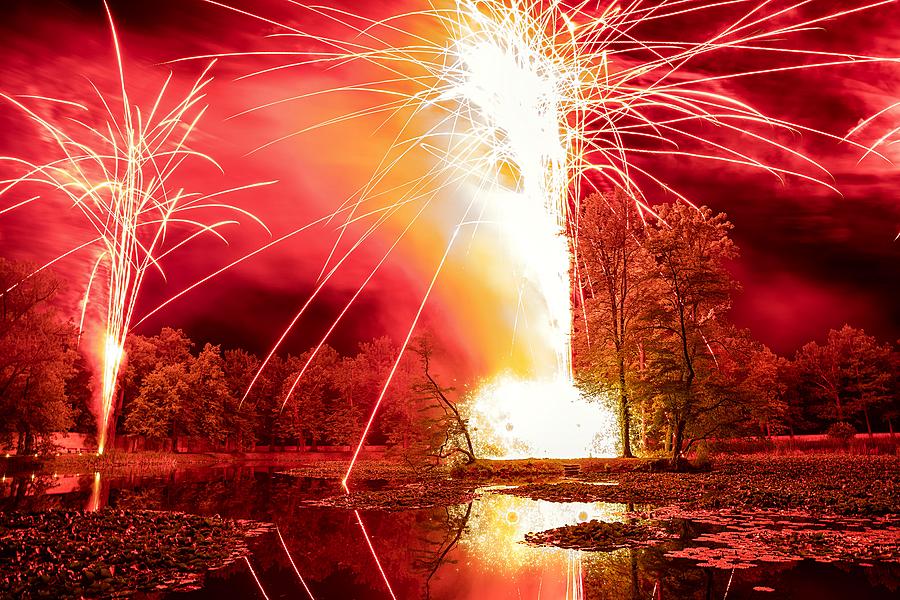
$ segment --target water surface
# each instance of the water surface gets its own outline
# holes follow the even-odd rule
[[[688,541],[674,540],[659,548],[618,550],[613,552],[586,552],[524,545],[523,534],[594,519],[606,521],[621,520],[635,507],[606,503],[555,503],[525,499],[499,493],[484,493],[468,504],[400,512],[358,511],[312,506],[304,503],[341,493],[338,480],[287,477],[274,467],[232,467],[181,469],[162,475],[106,475],[55,476],[38,474],[4,478],[0,487],[0,510],[41,510],[57,508],[170,510],[276,523],[278,532],[252,540],[249,561],[259,581],[259,585],[243,561],[209,574],[202,590],[167,594],[178,599],[262,598],[261,586],[269,598],[364,599],[419,598],[474,600],[589,598],[619,600],[782,598],[807,599],[882,599],[900,597],[900,564],[867,565],[797,561],[762,565],[746,569],[722,569],[697,566],[697,562],[664,556],[667,551],[683,547]],[[702,523],[681,523],[685,539],[707,529]],[[357,487],[384,488],[386,481],[358,482]]]

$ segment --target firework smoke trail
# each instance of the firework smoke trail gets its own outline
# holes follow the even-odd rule
[[[465,177],[485,213],[508,225],[501,230],[524,260],[521,276],[538,289],[536,303],[543,305],[542,340],[557,356],[553,378],[571,388],[569,336],[572,320],[569,264],[577,265],[577,201],[589,190],[620,189],[634,199],[642,215],[648,216],[651,190],[690,202],[644,166],[647,155],[680,156],[766,171],[779,179],[800,178],[834,189],[824,166],[778,140],[779,133],[809,133],[839,140],[837,136],[772,117],[723,91],[722,83],[742,77],[893,59],[793,47],[784,41],[792,35],[834,23],[842,17],[894,3],[889,0],[815,12],[821,1],[805,0],[782,6],[773,2],[678,0],[651,4],[639,1],[599,8],[594,3],[553,0],[457,0],[381,19],[372,19],[337,8],[290,2],[337,33],[320,34],[214,1],[208,2],[281,29],[275,38],[293,40],[302,48],[216,55],[289,57],[290,62],[249,73],[250,77],[293,68],[378,70],[383,76],[335,88],[300,94],[249,110],[331,94],[358,94],[376,98],[370,105],[286,135],[270,143],[354,119],[381,118],[399,124],[400,132],[366,187],[348,205],[345,224],[322,271],[325,283],[345,259],[331,261],[361,206],[379,197],[391,196],[395,206],[433,200],[436,189]],[[724,9],[735,17],[712,35],[702,34],[697,40],[641,38],[641,25],[677,22]],[[727,50],[769,58],[774,64],[750,70],[711,74],[688,69],[700,59]],[[431,157],[434,168],[405,186],[389,183],[397,168],[418,151]],[[521,403],[505,407],[533,417],[541,402]],[[367,426],[344,478],[345,485],[368,430]],[[772,151],[780,155],[777,163],[759,157]],[[756,151],[745,149],[747,139],[756,144]],[[350,251],[372,233],[368,229]],[[380,398],[392,382],[386,380]]]
[[[149,111],[131,104],[127,90],[121,50],[112,16],[107,8],[120,86],[120,114],[115,113],[116,101],[106,97],[94,86],[102,109],[98,124],[92,124],[92,112],[85,104],[45,97],[0,95],[52,139],[55,159],[41,164],[15,157],[0,157],[0,161],[7,162],[25,170],[24,175],[1,182],[0,197],[18,186],[49,186],[55,194],[70,201],[96,233],[97,239],[72,249],[40,267],[38,271],[85,247],[97,247],[98,253],[83,300],[82,325],[93,288],[103,292],[102,331],[99,347],[91,350],[99,357],[100,383],[98,406],[98,453],[106,448],[117,383],[124,356],[124,343],[133,318],[138,295],[148,269],[156,269],[164,276],[160,260],[201,235],[209,233],[225,241],[217,229],[225,225],[239,223],[233,219],[205,222],[191,216],[206,210],[228,210],[263,224],[246,210],[217,201],[219,195],[272,183],[264,182],[203,195],[174,188],[172,178],[187,159],[198,159],[219,167],[211,157],[194,151],[186,145],[205,109],[198,106],[211,79],[208,75],[212,63],[202,72],[187,94],[169,110],[163,108],[171,75],[167,78]],[[77,110],[80,114],[73,118],[57,119],[41,116],[38,109],[25,105],[26,100],[45,102]],[[36,196],[1,210],[0,214],[39,200]],[[102,276],[102,286],[95,280]]]

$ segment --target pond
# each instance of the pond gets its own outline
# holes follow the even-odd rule
[[[278,528],[250,541],[250,559],[207,574],[202,589],[169,593],[165,598],[292,598],[341,599],[428,598],[455,600],[548,599],[574,598],[663,600],[668,599],[815,598],[896,598],[900,592],[900,565],[893,563],[855,563],[790,560],[737,569],[705,566],[700,561],[670,555],[692,545],[687,539],[715,529],[709,522],[680,522],[680,533],[658,547],[592,552],[525,545],[524,534],[593,520],[624,521],[637,507],[607,503],[557,503],[517,497],[487,489],[468,504],[400,512],[360,511],[309,505],[342,491],[337,480],[298,478],[280,473],[276,467],[230,467],[175,470],[164,475],[28,475],[4,478],[0,487],[0,510],[97,509],[105,508],[174,511],[273,522]],[[382,489],[388,482],[376,480],[358,483],[357,488]]]

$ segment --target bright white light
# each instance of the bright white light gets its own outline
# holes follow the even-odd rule
[[[480,12],[477,3],[459,2],[458,8],[469,17],[454,45],[455,60],[447,75],[451,84],[443,98],[457,99],[468,112],[474,134],[488,150],[474,169],[482,198],[501,226],[522,280],[522,301],[529,341],[539,341],[543,347],[536,354],[539,364],[548,348],[556,358],[546,371],[539,365],[528,382],[505,377],[481,390],[470,408],[470,423],[478,456],[489,458],[614,456],[615,449],[611,434],[615,427],[613,415],[602,405],[585,401],[572,383],[570,334],[572,327],[570,253],[567,231],[573,137],[568,120],[574,91],[579,89],[578,77],[567,62],[553,52],[559,47],[547,43],[546,34],[527,19],[488,18]],[[511,171],[513,182],[503,181],[503,169]]]
[[[107,439],[105,433],[108,429],[109,420],[111,416],[113,407],[113,398],[120,368],[124,357],[124,348],[117,340],[122,338],[121,334],[106,334],[105,339],[102,366],[103,375],[102,380],[100,422],[99,430],[104,433],[98,437],[98,455],[104,452]]]
[[[614,415],[599,403],[587,401],[567,379],[543,380],[520,380],[512,378],[502,378],[482,389],[470,408],[469,422],[477,455],[484,458],[557,458],[606,457],[615,455]]]

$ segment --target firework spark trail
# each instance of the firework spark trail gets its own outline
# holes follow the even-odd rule
[[[0,160],[26,170],[23,175],[0,182],[0,197],[20,186],[48,186],[57,195],[70,201],[97,236],[93,241],[69,249],[37,269],[36,273],[84,248],[99,247],[82,302],[81,325],[83,329],[87,306],[98,277],[104,277],[100,343],[91,350],[98,360],[101,380],[97,410],[99,454],[105,450],[118,378],[124,356],[124,342],[130,328],[140,290],[147,272],[151,268],[166,276],[159,261],[201,235],[210,234],[225,241],[217,229],[239,222],[233,219],[205,222],[191,216],[197,211],[227,210],[266,226],[248,211],[216,200],[222,194],[264,186],[274,182],[262,182],[207,194],[187,193],[173,185],[172,178],[187,159],[198,159],[219,168],[212,158],[189,148],[186,144],[206,108],[199,105],[210,82],[211,62],[201,73],[185,96],[167,110],[163,108],[172,74],[165,80],[148,113],[130,102],[120,44],[112,14],[106,9],[115,55],[119,87],[120,113],[112,108],[119,103],[106,97],[92,84],[101,108],[96,117],[86,104],[34,95],[16,97],[2,93],[1,97],[23,113],[25,119],[50,136],[57,159],[39,163],[17,157],[3,156]],[[55,119],[41,116],[36,108],[26,107],[25,101],[49,103],[80,111],[79,117]],[[2,210],[18,209],[41,198],[35,196]],[[185,229],[194,229],[179,238],[175,233]]]
[[[252,566],[247,556],[242,556],[246,563],[248,567],[250,573],[252,577],[264,600],[270,600],[265,590],[262,585],[260,580]]]
[[[300,573],[286,544],[280,532],[280,530],[276,525],[276,530],[281,544],[287,556],[294,571],[310,599],[311,600],[315,600],[314,596]]]
[[[895,122],[886,127],[886,132],[881,134],[867,147],[865,151],[860,157],[857,164],[861,163],[868,155],[875,155],[890,163],[892,162],[877,150],[880,148],[887,148],[895,144],[900,143],[900,139],[895,139],[900,133],[900,126],[896,126]],[[896,102],[878,111],[871,116],[863,120],[856,126],[850,130],[844,138],[846,141],[858,135],[864,130],[871,128],[873,124],[883,117],[897,110],[900,106],[900,102]],[[900,240],[900,231],[894,238],[895,241]]]
[[[358,202],[351,206],[349,215],[340,229],[339,241],[345,230],[357,220],[377,214],[377,219],[354,241],[352,245],[324,276],[320,275],[316,287],[282,332],[259,367],[244,393],[240,403],[245,401],[261,375],[284,341],[315,300],[320,292],[325,289],[330,281],[339,271],[344,262],[350,259],[358,248],[400,209],[411,202],[425,200],[422,206],[369,273],[352,297],[351,302],[345,307],[334,321],[326,334],[310,355],[307,361],[301,370],[301,376],[312,362],[352,303],[364,290],[368,284],[390,256],[430,202],[432,198],[417,195],[414,200],[403,198],[387,206],[358,217],[355,213],[363,201]],[[296,380],[282,401],[282,410],[290,398],[298,383]],[[344,211],[346,207],[342,207],[330,216],[321,218],[315,222],[330,221],[334,215]],[[337,248],[336,244],[326,260],[326,267]]]
[[[377,567],[385,583],[390,595],[393,600],[397,600],[396,596],[385,571],[381,564],[373,545],[370,537],[366,529],[360,514],[358,510],[354,510],[358,525],[359,525],[364,537],[366,543],[375,561]]]
[[[835,135],[775,118],[720,90],[718,83],[750,76],[887,60],[883,57],[791,47],[782,42],[789,36],[894,2],[887,0],[804,16],[817,2],[805,0],[780,7],[771,2],[679,0],[648,5],[639,1],[592,11],[587,2],[567,3],[556,0],[461,0],[376,20],[334,7],[290,3],[346,33],[322,35],[210,0],[213,4],[282,29],[272,37],[293,39],[313,49],[230,53],[216,56],[287,56],[296,60],[251,72],[244,79],[291,68],[347,69],[355,65],[382,70],[384,77],[296,95],[248,109],[252,111],[327,94],[363,94],[386,99],[289,133],[266,145],[347,121],[377,117],[400,125],[397,135],[369,182],[349,204],[345,226],[355,219],[359,205],[386,191],[378,189],[414,151],[425,151],[453,180],[463,173],[475,183],[485,205],[494,204],[497,197],[513,198],[533,213],[529,226],[541,232],[538,236],[511,228],[506,232],[517,248],[532,249],[521,274],[540,288],[536,304],[544,304],[543,343],[557,354],[556,374],[565,381],[570,376],[570,259],[578,280],[577,203],[584,189],[619,188],[635,200],[642,218],[651,213],[647,194],[652,187],[686,202],[690,201],[642,165],[641,156],[680,156],[763,170],[782,180],[793,176],[833,189],[827,170],[812,158],[777,140],[777,133],[811,133],[839,141]],[[736,11],[736,18],[713,35],[696,40],[641,40],[640,25],[698,17],[724,6]],[[790,62],[723,74],[687,71],[699,58],[729,49]],[[751,139],[765,151],[771,149],[800,164],[773,163],[715,137],[703,125],[720,134]],[[347,229],[343,228],[323,267],[319,284],[334,274],[348,254],[331,263]],[[386,381],[351,462],[351,469],[391,380]],[[348,250],[353,253],[372,232],[370,227]],[[429,174],[431,187],[443,185]],[[431,120],[423,133],[420,121]]]

